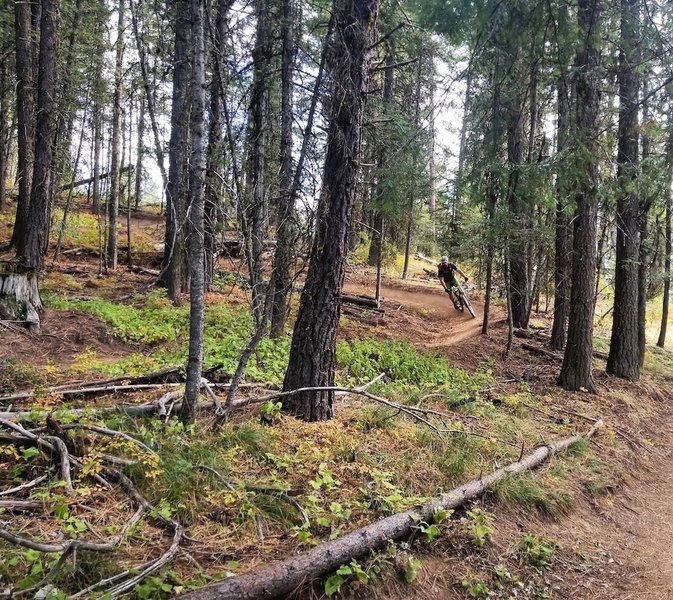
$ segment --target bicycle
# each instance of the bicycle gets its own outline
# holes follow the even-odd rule
[[[460,285],[456,286],[452,286],[450,289],[455,309],[463,312],[466,307],[472,318],[476,318],[476,314],[467,295],[463,289]]]

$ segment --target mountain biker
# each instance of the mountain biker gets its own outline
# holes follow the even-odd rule
[[[447,256],[442,256],[439,264],[438,265],[438,277],[445,291],[449,294],[454,305],[457,309],[459,307],[452,291],[452,287],[459,287],[459,283],[456,277],[456,273],[460,274],[464,279],[464,282],[468,282],[468,278],[460,268],[449,260]]]

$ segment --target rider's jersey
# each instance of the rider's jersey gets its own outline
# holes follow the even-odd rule
[[[454,263],[449,262],[445,264],[439,263],[438,268],[438,278],[448,282],[453,279],[458,268]]]

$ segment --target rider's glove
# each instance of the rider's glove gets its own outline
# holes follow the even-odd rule
[[[464,282],[466,283],[468,281],[468,277],[466,275],[464,278]]]
[[[445,288],[445,292],[450,294],[452,292],[447,288]]]

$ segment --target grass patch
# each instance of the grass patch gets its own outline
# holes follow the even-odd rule
[[[555,478],[543,482],[537,473],[528,472],[515,476],[507,476],[492,487],[492,491],[497,499],[505,504],[516,505],[526,508],[533,509],[553,517],[569,514],[575,505],[575,495],[565,487],[562,480]]]

